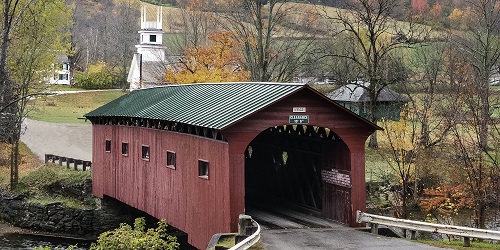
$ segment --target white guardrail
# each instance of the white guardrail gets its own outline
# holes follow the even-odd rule
[[[252,219],[251,218],[252,223],[257,226],[257,228],[255,232],[251,235],[246,238],[245,239],[229,249],[230,250],[245,250],[249,248],[255,244],[260,240],[260,236],[261,228],[259,224],[255,221]]]
[[[439,224],[417,221],[401,219],[365,213],[358,210],[357,213],[356,219],[358,223],[370,223],[372,233],[378,233],[378,225],[382,225],[410,230],[412,232],[411,237],[414,238],[416,231],[420,231],[436,233],[459,236],[464,238],[464,246],[470,246],[470,239],[472,238],[493,240],[500,241],[500,231],[493,230],[489,230],[458,226]]]

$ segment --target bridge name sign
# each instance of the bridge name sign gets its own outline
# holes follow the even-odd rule
[[[309,122],[309,115],[289,115],[289,123],[292,124],[308,124]]]

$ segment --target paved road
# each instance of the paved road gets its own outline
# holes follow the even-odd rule
[[[380,250],[412,249],[433,250],[443,249],[440,248],[413,242],[403,239],[380,236],[350,228],[341,225],[333,222],[297,212],[282,209],[277,213],[253,209],[246,212],[251,215],[261,226],[261,238],[266,250],[282,250],[280,249],[295,250],[311,249],[320,250],[330,250],[343,249],[352,250],[357,249]]]
[[[21,137],[21,139],[32,151],[36,155],[42,160],[44,159],[44,154],[52,154],[84,160],[90,161],[92,158],[92,139],[91,132],[92,126],[90,124],[73,124],[51,123],[25,119],[26,132]]]

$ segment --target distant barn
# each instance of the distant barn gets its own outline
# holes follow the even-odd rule
[[[370,100],[370,94],[367,88],[369,87],[369,83],[365,82],[357,82],[359,83],[345,85],[333,91],[327,95],[329,98],[359,115],[366,118],[368,117],[367,111]],[[402,107],[404,105],[410,100],[407,97],[392,90],[385,86],[380,92],[376,102],[374,103],[375,107],[375,118],[380,119],[385,118],[393,120],[399,120]]]
[[[110,196],[165,221],[187,233],[189,243],[198,248],[205,248],[214,233],[237,231],[238,216],[250,206],[284,206],[313,212],[319,216],[330,219],[352,226],[357,226],[355,219],[356,210],[366,210],[365,164],[365,142],[368,136],[380,128],[348,110],[306,85],[270,83],[220,83],[216,84],[174,85],[135,91],[87,114],[93,125],[93,193],[99,197]]]

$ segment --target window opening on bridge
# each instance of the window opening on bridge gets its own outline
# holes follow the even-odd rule
[[[198,170],[199,177],[204,179],[208,179],[209,175],[209,162],[203,160],[199,160],[198,168],[199,172]]]
[[[145,145],[143,145],[142,148],[142,159],[145,160],[149,160],[150,158],[150,150],[149,146]]]
[[[106,140],[105,143],[105,152],[111,152],[111,140]]]
[[[176,156],[175,152],[169,151],[167,151],[167,167],[169,168],[176,169]]]
[[[122,155],[124,156],[128,156],[128,143],[126,142],[122,142]]]

